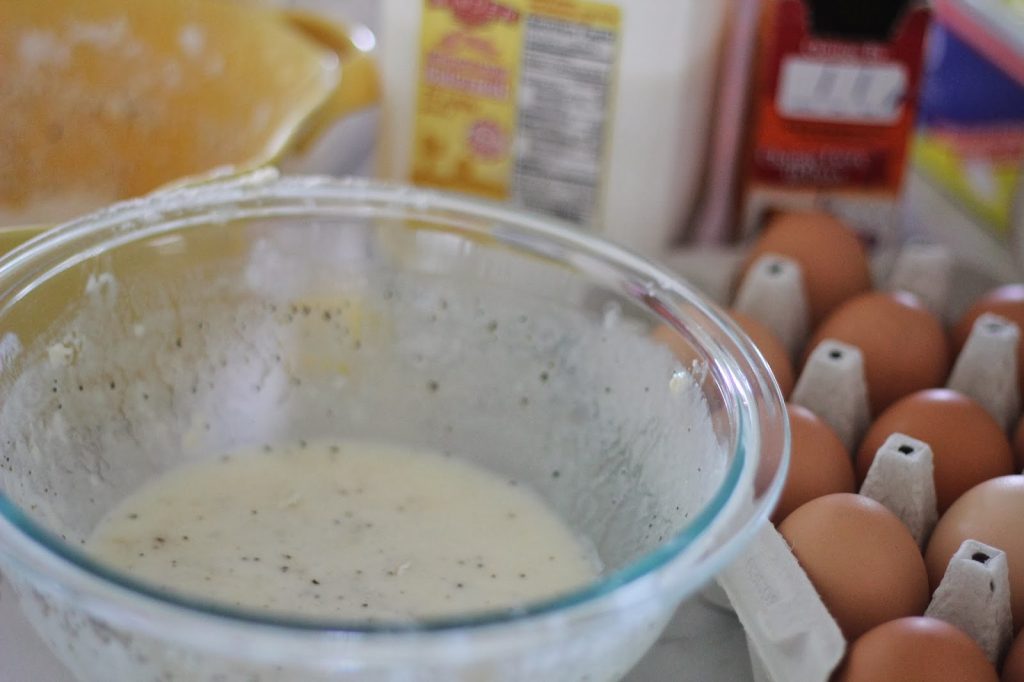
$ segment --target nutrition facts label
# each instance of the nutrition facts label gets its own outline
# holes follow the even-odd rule
[[[580,23],[535,14],[526,19],[520,76],[515,164],[512,182],[512,196],[524,206],[578,223],[589,223],[598,208],[602,182],[606,126],[611,117],[610,98],[616,57],[617,37],[615,32]]]

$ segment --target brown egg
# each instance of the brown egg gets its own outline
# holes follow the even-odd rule
[[[688,366],[691,361],[698,359],[698,354],[681,334],[671,327],[665,324],[659,324],[651,333],[651,339],[656,342],[669,348],[676,357],[684,366]]]
[[[1024,415],[1017,423],[1014,433],[1012,445],[1015,459],[1015,469],[1019,474],[1024,468]]]
[[[1003,662],[1001,680],[1001,682],[1024,682],[1024,630],[1014,639]]]
[[[892,433],[899,432],[928,443],[933,451],[934,475],[939,513],[943,512],[964,492],[983,481],[1014,472],[1014,462],[1009,442],[995,419],[975,401],[955,391],[947,389],[930,389],[914,393],[893,404],[875,420],[862,440],[856,459],[858,482],[863,482],[879,448]]]
[[[1014,628],[1019,631],[1024,623],[1024,476],[1010,475],[989,480],[974,487],[962,495],[941,517],[930,539],[925,555],[931,588],[935,589],[941,580],[951,557],[965,539],[973,539],[1000,549],[1006,553],[1008,564]]]
[[[788,395],[792,389],[794,381],[794,373],[790,359],[783,346],[774,333],[762,324],[746,315],[735,311],[729,312],[738,325],[749,337],[762,354],[778,384],[784,397]],[[667,325],[661,324],[651,334],[651,339],[669,347],[680,361],[687,364],[698,357],[686,340],[677,332]]]
[[[776,216],[768,222],[754,244],[740,274],[741,279],[751,264],[761,255],[773,253],[788,257],[800,265],[807,295],[811,322],[814,326],[847,298],[871,289],[871,278],[866,251],[855,233],[838,219],[822,212],[786,212]]]
[[[929,597],[927,572],[918,547],[906,526],[884,506],[867,497],[849,493],[835,493],[808,502],[790,514],[779,526],[779,531],[789,543],[795,555],[847,639],[852,640],[881,623],[905,616],[921,615],[927,606]]]
[[[983,313],[990,312],[1001,316],[1017,324],[1024,334],[1024,284],[1010,284],[993,289],[978,299],[953,327],[951,335],[953,340],[954,350],[957,354],[963,346],[971,331],[975,320]],[[1022,395],[1024,395],[1024,344],[1018,344],[1018,382]]]
[[[859,347],[864,357],[865,371],[872,414],[878,414],[898,399],[915,391],[942,385],[949,369],[949,352],[945,333],[939,320],[925,308],[916,296],[905,292],[872,292],[859,295],[847,301],[832,313],[815,331],[805,350],[805,358],[823,339],[832,338]]]
[[[927,617],[907,617],[879,625],[856,640],[849,649],[844,662],[834,677],[834,682],[998,682],[997,672],[976,642],[956,627],[938,619]]]
[[[733,310],[728,313],[750,338],[762,354],[770,367],[784,397],[788,397],[794,385],[794,372],[790,358],[778,337],[767,327],[758,321],[745,314]]]
[[[792,440],[790,464],[783,490],[772,519],[777,525],[797,508],[813,499],[837,492],[855,492],[856,485],[853,467],[850,455],[831,427],[809,410],[799,405],[787,404]]]

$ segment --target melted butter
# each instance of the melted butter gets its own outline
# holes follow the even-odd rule
[[[88,542],[88,549],[100,560],[144,580],[193,596],[237,606],[311,616],[366,620],[403,620],[461,614],[511,607],[580,587],[598,574],[595,557],[533,492],[461,460],[374,443],[317,443],[278,452],[244,453],[188,466],[163,475],[123,501],[103,519]]]

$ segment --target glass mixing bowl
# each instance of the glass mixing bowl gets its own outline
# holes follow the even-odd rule
[[[150,195],[65,224],[0,259],[0,565],[29,621],[81,681],[254,680],[613,680],[622,677],[657,638],[680,601],[700,588],[742,548],[769,513],[784,476],[789,436],[782,399],[760,354],[724,315],[678,278],[607,243],[544,219],[462,197],[372,183],[263,173]],[[241,610],[178,595],[111,570],[81,548],[103,513],[166,469],[249,446],[317,437],[382,440],[450,453],[531,485],[576,533],[592,544],[605,567],[599,579],[576,591],[518,608],[413,624],[340,622]],[[669,332],[675,353],[651,338]]]

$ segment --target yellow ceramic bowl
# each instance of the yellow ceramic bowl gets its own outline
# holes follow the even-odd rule
[[[0,69],[4,79],[0,95],[0,226],[0,234],[0,250],[6,251],[39,231],[40,227],[116,201],[142,195],[165,185],[250,170],[274,162],[315,138],[329,123],[376,102],[379,84],[371,57],[353,42],[345,28],[314,16],[224,0],[6,0],[0,4]]]

